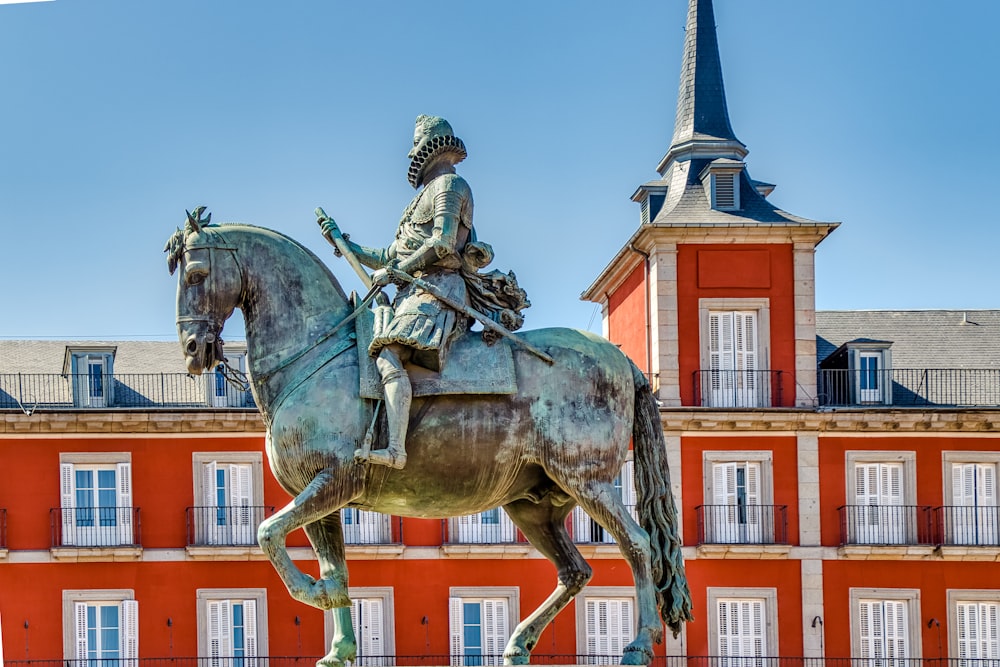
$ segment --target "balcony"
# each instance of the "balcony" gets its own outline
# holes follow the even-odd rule
[[[199,506],[186,509],[188,547],[224,547],[257,546],[257,528],[264,519],[274,513],[274,506]]]
[[[109,557],[131,559],[139,558],[141,554],[141,524],[139,507],[81,507],[77,508],[50,508],[51,547],[55,558],[94,558]]]
[[[818,379],[819,405],[830,407],[893,406],[898,407],[1000,407],[1000,369],[893,369],[866,370],[820,369]]]
[[[757,408],[782,406],[782,371],[762,370],[730,370],[712,369],[693,372],[694,405],[700,407],[723,408]]]
[[[701,505],[696,507],[698,526],[698,544],[729,545],[737,544],[750,545],[787,545],[787,505],[744,505]]]
[[[935,544],[932,533],[930,506],[882,505],[846,505],[838,508],[841,524],[841,546],[886,547],[929,546]]]
[[[579,506],[572,511],[569,521],[570,533],[574,543],[580,545],[591,545],[595,546],[606,545],[616,545],[612,553],[618,554],[617,543],[611,534],[588,515]],[[624,504],[633,518],[637,520],[635,504]]]
[[[934,509],[934,523],[937,533],[937,543],[942,546],[1000,547],[1000,507],[995,506],[942,506]]]
[[[401,518],[376,512],[351,508],[345,508],[340,510],[343,532],[346,546],[402,546],[403,531]]]
[[[183,373],[160,373],[152,374],[0,374],[0,409],[14,409],[25,410],[48,409],[171,408],[255,408],[252,395],[247,389],[241,389],[226,385],[220,386],[214,373],[199,378]]]
[[[507,515],[499,507],[481,513],[451,518],[442,521],[443,539],[443,545],[487,545],[522,544],[526,542]]]

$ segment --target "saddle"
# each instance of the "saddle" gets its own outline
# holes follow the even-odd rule
[[[502,338],[489,346],[483,339],[481,331],[467,331],[451,342],[444,370],[439,373],[417,366],[407,366],[414,397],[455,394],[488,395],[507,395],[516,393],[517,389],[513,358],[510,343]],[[366,308],[355,319],[359,361],[360,397],[375,400],[383,398],[380,374],[375,364],[375,359],[366,353],[374,335],[374,313]]]

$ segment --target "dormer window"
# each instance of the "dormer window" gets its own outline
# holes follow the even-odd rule
[[[701,173],[702,183],[710,200],[713,209],[721,211],[736,211],[741,209],[740,184],[740,175],[744,168],[744,163],[736,160],[721,158],[709,163]]]
[[[640,204],[640,221],[641,225],[646,225],[651,223],[656,217],[662,208],[666,198],[667,190],[667,186],[665,181],[650,181],[640,186],[632,196],[632,200]]]
[[[70,380],[74,407],[103,408],[113,405],[113,364],[116,348],[112,346],[89,346],[85,347],[67,347],[64,359],[63,375]]]
[[[239,384],[233,379],[227,379],[224,367],[220,364],[210,373],[206,373],[206,383],[207,401],[210,406],[219,408],[232,407],[249,407],[249,385]],[[225,352],[230,367],[243,374],[247,372],[245,348],[232,349],[227,344]]]
[[[893,379],[892,375],[891,348],[892,342],[869,339],[856,339],[842,345],[820,364],[822,382],[826,403],[833,405],[892,405]]]

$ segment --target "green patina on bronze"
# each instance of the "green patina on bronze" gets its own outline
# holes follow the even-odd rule
[[[320,663],[334,666],[355,658],[356,644],[350,620],[347,570],[340,509],[348,506],[408,517],[446,518],[503,507],[528,540],[557,566],[559,583],[547,600],[516,627],[503,654],[507,664],[527,664],[542,631],[588,582],[592,572],[567,533],[566,519],[577,504],[615,537],[636,581],[639,632],[624,652],[623,664],[649,664],[665,622],[676,635],[692,613],[657,406],[646,377],[615,346],[597,335],[565,328],[511,334],[551,357],[551,364],[522,346],[512,345],[517,388],[514,394],[417,396],[407,410],[406,465],[400,469],[365,459],[366,435],[374,454],[390,445],[381,428],[372,432],[377,402],[360,395],[359,360],[370,351],[358,348],[354,326],[343,326],[355,314],[351,302],[329,269],[307,249],[277,232],[248,225],[213,225],[201,220],[200,208],[166,244],[171,272],[178,268],[177,331],[191,374],[213,367],[222,359],[221,331],[225,320],[239,307],[244,315],[252,391],[267,426],[266,450],[274,476],[294,500],[259,526],[259,543],[294,598],[320,608],[336,610],[333,646]],[[289,532],[303,526],[321,563],[319,580],[300,571],[289,556],[284,543]],[[633,440],[639,522],[633,520],[613,485]],[[378,253],[385,272],[374,276],[374,283],[390,280],[393,268],[433,277],[433,257],[450,256],[433,248],[420,268],[351,243],[348,250]],[[455,326],[464,327],[467,319],[448,309]],[[417,168],[416,187],[428,187]],[[498,315],[501,325],[520,325],[516,322]]]

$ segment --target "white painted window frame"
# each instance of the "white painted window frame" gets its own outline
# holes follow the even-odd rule
[[[257,645],[255,657],[259,659],[269,657],[268,642],[268,629],[267,590],[263,588],[214,588],[210,589],[197,589],[196,594],[197,607],[196,616],[198,639],[198,655],[206,658],[211,655],[209,630],[208,601],[235,601],[254,600],[256,604],[256,639]]]
[[[449,587],[449,607],[453,598],[468,601],[494,599],[505,599],[507,608],[507,640],[518,624],[520,616],[519,587]],[[456,629],[452,625],[452,614],[450,609],[449,614],[449,652],[452,656],[451,661],[452,665],[462,665],[464,661],[461,655],[456,654],[454,640]],[[501,664],[502,660],[495,663],[484,656],[482,665]]]
[[[720,655],[720,632],[718,616],[718,605],[721,600],[763,600],[765,626],[764,631],[766,655],[761,657],[772,657],[781,655],[779,648],[779,638],[777,592],[777,588],[763,587],[754,588],[734,587],[707,587],[707,609],[709,632],[709,652],[713,655]]]
[[[771,506],[764,510],[773,512],[774,499],[773,460],[773,450],[705,450],[703,454],[703,474],[704,488],[703,505],[715,505],[715,484],[714,473],[716,465],[734,463],[759,463],[760,475],[759,506]],[[768,528],[776,528],[776,525],[770,526],[765,521],[761,528],[761,538],[766,542],[774,540],[775,535],[768,533]],[[775,514],[773,524],[777,523],[778,518]]]
[[[994,467],[994,480],[1000,481],[1000,451],[983,451],[950,450],[942,452],[943,499],[942,506],[954,506],[954,492],[953,469],[955,465],[964,465],[973,464]],[[991,526],[992,531],[996,531],[998,527]],[[947,535],[950,540],[955,536]],[[995,492],[1000,496],[1000,489]],[[981,505],[985,508],[989,505]],[[955,526],[951,526],[953,531]]]
[[[118,490],[116,507],[123,508],[117,514],[119,542],[107,544],[87,544],[81,546],[108,547],[130,545],[136,541],[135,526],[133,520],[135,503],[131,459],[131,452],[59,452],[60,514],[62,540],[60,546],[79,546],[80,538],[75,520],[76,492],[75,469],[79,466],[114,466],[116,470],[116,484]],[[72,477],[68,480],[64,479],[67,469]]]
[[[350,587],[349,596],[352,601],[360,599],[379,600],[382,606],[383,640],[383,656],[395,656],[396,652],[395,643],[395,628],[394,591],[392,587]],[[333,611],[327,610],[324,614],[324,637],[326,646],[330,646],[333,640]]]
[[[956,659],[960,658],[958,610],[958,603],[983,603],[1000,605],[1000,589],[948,589],[946,593],[948,614],[948,655]],[[981,664],[980,660],[971,659],[966,664],[972,667]],[[994,661],[996,658],[987,658]],[[963,662],[956,663],[961,666]]]
[[[217,466],[242,465],[251,465],[251,490],[250,507],[260,507],[264,505],[263,477],[263,456],[261,452],[247,451],[217,451],[213,452],[192,452],[193,496],[192,507],[205,507],[208,499],[206,484],[205,468],[213,463]],[[199,536],[207,536],[212,527],[202,525],[206,511],[195,511],[195,534]],[[253,535],[247,539],[247,545],[252,546],[256,545],[256,525],[252,531]],[[228,523],[224,530],[230,530]],[[228,540],[220,540],[223,544]]]
[[[630,600],[632,608],[632,626],[628,632],[628,639],[623,646],[633,641],[636,636],[638,607],[634,587],[596,586],[586,586],[576,597],[574,601],[575,609],[576,635],[577,654],[582,656],[589,655],[587,631],[587,620],[586,607],[588,601],[605,600]],[[606,664],[595,660],[587,664]],[[617,664],[617,660],[607,664]]]
[[[64,660],[71,661],[77,660],[75,607],[77,603],[94,603],[111,602],[116,603],[135,602],[134,589],[68,589],[62,591],[62,606],[63,648]],[[134,641],[132,648],[134,655],[123,655],[121,659],[131,659],[138,658],[138,630],[136,626],[133,636]],[[134,608],[137,620],[137,608]],[[119,631],[124,632],[120,625]]]
[[[710,328],[710,312],[755,311],[757,315],[757,346],[756,357],[757,371],[771,371],[770,338],[770,298],[699,298],[699,336],[700,364],[699,371],[711,371]],[[706,382],[702,373],[700,392],[701,406],[712,406],[710,383]],[[772,402],[770,377],[766,385],[767,389],[759,394],[760,405],[751,407],[770,407]]]
[[[910,664],[908,660],[914,659],[919,660],[922,656],[922,635],[920,601],[920,589],[874,588],[850,588],[851,656],[857,659],[861,659],[861,633],[860,602],[865,601],[904,601],[908,603],[907,610],[907,661],[902,660],[900,664]],[[890,658],[881,659],[882,663],[890,662]]]

